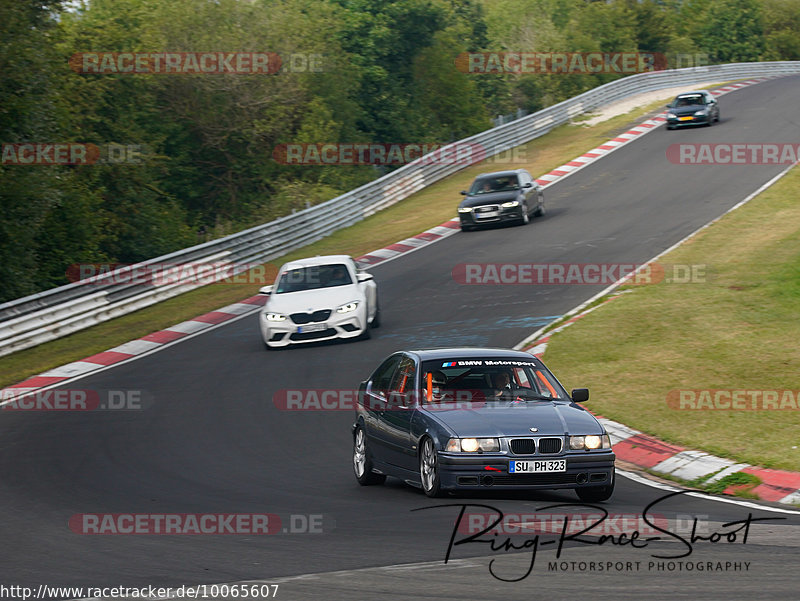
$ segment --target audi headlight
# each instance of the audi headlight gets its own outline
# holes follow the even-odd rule
[[[504,208],[512,208],[520,205],[519,201],[515,200],[513,201],[506,202],[501,205]]]
[[[445,450],[449,452],[465,452],[470,453],[495,452],[499,452],[499,440],[496,438],[451,438],[448,442]]]
[[[470,207],[459,207],[458,210],[459,213],[468,213],[473,211],[474,210]]]
[[[611,448],[610,438],[607,433],[602,435],[570,436],[570,450],[594,450],[602,448],[607,449]]]
[[[283,314],[272,312],[267,312],[266,317],[267,321],[280,322],[285,321],[287,317]]]
[[[337,308],[337,313],[346,313],[351,312],[357,309],[358,305],[358,301],[354,301],[345,304]]]

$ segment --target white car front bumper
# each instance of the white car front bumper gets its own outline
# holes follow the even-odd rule
[[[354,338],[362,335],[368,326],[366,307],[362,303],[357,309],[351,312],[340,314],[333,310],[328,318],[323,322],[312,322],[304,324],[297,324],[288,315],[285,321],[268,321],[266,317],[267,313],[262,311],[259,315],[259,324],[264,342],[270,347],[284,347],[294,344],[298,344],[342,338]]]

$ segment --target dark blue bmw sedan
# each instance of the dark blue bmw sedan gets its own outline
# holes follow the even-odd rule
[[[588,401],[588,389],[574,389],[570,395],[539,359],[525,352],[503,349],[447,348],[397,352],[386,358],[360,387],[353,433],[353,462],[356,479],[363,485],[383,483],[389,475],[421,487],[429,497],[440,496],[444,491],[502,489],[574,489],[581,500],[589,502],[605,501],[613,495],[615,458],[608,435],[598,420],[578,403]]]

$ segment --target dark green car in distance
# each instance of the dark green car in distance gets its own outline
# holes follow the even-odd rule
[[[720,121],[720,111],[717,101],[709,91],[701,90],[679,94],[667,107],[668,111],[666,117],[668,130],[691,125],[705,125],[710,126]]]

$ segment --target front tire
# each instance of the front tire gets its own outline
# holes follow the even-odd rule
[[[546,211],[545,209],[544,198],[543,193],[539,198],[539,205],[535,212],[535,216],[538,217],[542,217],[544,216]]]
[[[372,321],[370,325],[373,328],[379,328],[381,324],[380,317],[380,307],[376,297],[376,308],[374,316]]]
[[[420,479],[423,490],[428,497],[434,498],[442,495],[442,491],[440,484],[438,456],[435,450],[432,439],[425,437],[421,446],[419,459],[420,467]]]
[[[521,206],[522,215],[520,225],[526,225],[530,222],[530,217],[527,202],[525,200]]]
[[[373,473],[373,466],[367,445],[365,432],[361,426],[358,426],[354,434],[353,453],[353,465],[356,478],[359,484],[363,486],[381,484],[385,482],[386,476],[382,474]]]

